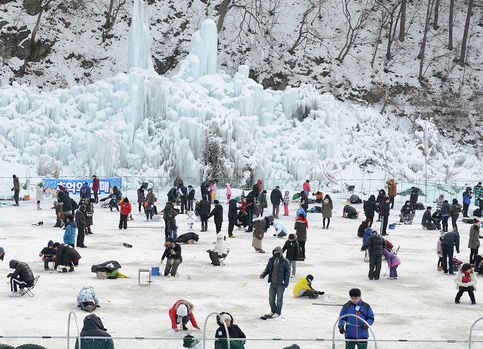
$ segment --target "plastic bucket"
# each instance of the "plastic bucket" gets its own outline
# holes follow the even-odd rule
[[[152,270],[151,272],[152,276],[157,276],[161,275],[159,273],[159,267],[153,267],[151,268]]]

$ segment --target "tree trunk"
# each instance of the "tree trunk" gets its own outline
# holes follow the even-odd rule
[[[432,4],[434,0],[428,0],[427,9],[426,19],[425,24],[423,39],[421,45],[420,54],[419,52],[418,58],[420,59],[420,63],[418,79],[421,80],[419,81],[423,80],[423,72],[425,53],[426,43],[427,39],[427,35],[429,28],[430,20],[432,9]]]
[[[440,0],[436,0],[435,5],[434,20],[433,25],[433,29],[436,30],[438,29],[438,22],[439,14]]]
[[[450,0],[449,17],[449,25],[448,36],[449,34],[448,43],[448,48],[449,50],[453,50],[453,27],[454,7],[454,0]]]
[[[473,5],[473,0],[469,0],[468,5],[468,10],[465,25],[462,43],[461,51],[461,55],[459,63],[462,67],[465,65],[466,59],[467,42],[468,38],[470,21],[471,21],[471,17]]]
[[[400,42],[404,42],[405,38],[405,30],[406,14],[406,10],[407,0],[402,0],[401,5],[401,16],[400,20],[399,37],[398,37]]]
[[[45,4],[41,5],[41,9],[38,15],[38,17],[35,25],[32,31],[32,35],[30,40],[30,44],[33,45],[35,44],[36,35],[40,27],[40,23],[41,17],[45,9],[47,9],[48,6],[52,0],[48,0]]]
[[[216,6],[215,5],[215,10],[217,11],[219,16],[217,26],[217,32],[220,33],[223,27],[224,21],[224,19],[229,9],[229,6],[231,2],[231,0],[223,0],[223,2]]]

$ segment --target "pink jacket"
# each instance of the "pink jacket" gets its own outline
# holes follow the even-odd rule
[[[310,190],[310,186],[309,182],[304,182],[303,186],[303,190],[305,191],[309,191],[310,193],[311,188]]]
[[[226,193],[227,195],[231,195],[232,193],[231,187],[229,183],[224,184],[226,185]]]

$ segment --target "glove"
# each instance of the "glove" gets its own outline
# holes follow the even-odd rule
[[[7,278],[12,277],[13,274],[11,273],[10,272],[7,276]]]
[[[212,251],[208,249],[208,250],[205,251],[208,253],[210,253]]]
[[[78,303],[77,307],[81,307],[80,303],[79,305]]]
[[[42,257],[42,253],[39,253],[39,257]]]
[[[339,330],[340,334],[344,334],[345,332],[344,326],[339,326]]]
[[[318,296],[319,295],[322,295],[326,293],[322,291],[317,291]]]
[[[358,327],[362,329],[367,329],[368,327],[366,323],[363,323]]]

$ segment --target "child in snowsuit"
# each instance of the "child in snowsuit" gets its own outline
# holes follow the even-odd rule
[[[289,215],[289,211],[288,207],[290,202],[290,196],[289,191],[285,191],[284,198],[283,197],[284,211],[284,216],[288,216]]]
[[[388,279],[393,280],[398,278],[397,268],[400,263],[401,265],[401,262],[399,258],[394,254],[390,252],[386,249],[384,249],[383,252],[384,257],[385,257],[387,262],[390,269],[390,274],[388,278]]]
[[[83,310],[91,313],[92,312],[97,308],[95,307],[100,307],[99,303],[98,298],[96,295],[92,286],[86,286],[82,288],[77,297],[77,306],[81,308],[81,310]]]
[[[128,217],[131,212],[131,205],[127,197],[123,199],[123,200],[119,205],[121,209],[120,214],[119,229],[127,229],[127,221]]]
[[[48,243],[47,247],[44,247],[39,254],[39,256],[43,258],[42,259],[44,262],[44,268],[46,271],[49,270],[49,262],[55,260],[56,251],[55,251],[53,246],[54,244],[52,240],[51,239]]]
[[[73,220],[73,216],[71,214],[67,214],[66,217],[66,225],[65,232],[63,238],[64,245],[65,244],[67,244],[73,247],[74,247],[76,234],[77,226],[76,222]]]
[[[471,300],[472,304],[476,304],[474,293],[476,290],[476,286],[477,280],[473,270],[470,263],[465,263],[457,273],[455,278],[456,288],[459,290],[455,298],[455,303],[460,303],[460,298],[464,292],[468,292],[469,296]]]
[[[295,277],[296,269],[296,261],[298,260],[299,256],[299,244],[297,240],[297,235],[293,234],[290,234],[282,249],[282,253],[286,251],[287,251],[286,255],[286,259],[289,261],[291,272],[291,277]]]

